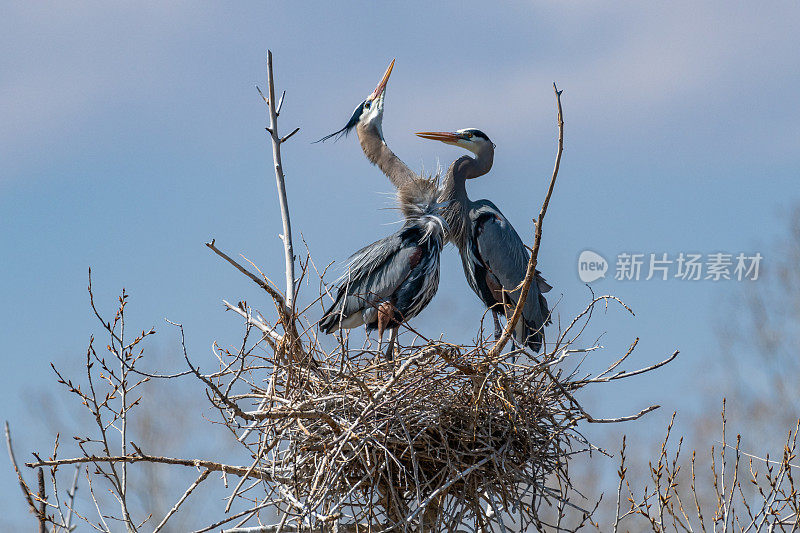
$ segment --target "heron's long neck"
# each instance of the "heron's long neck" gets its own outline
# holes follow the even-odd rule
[[[466,179],[478,177],[489,172],[493,162],[493,153],[479,153],[475,159],[465,155],[455,161],[449,168],[445,176],[440,201],[449,203],[444,212],[444,217],[448,225],[448,237],[460,250],[466,245],[469,230],[469,209],[471,202],[466,191]]]
[[[466,245],[468,222],[468,209],[470,201],[466,191],[466,178],[459,170],[462,159],[472,159],[464,156],[452,163],[446,174],[439,202],[449,202],[444,211],[444,217],[448,227],[448,239],[460,249]]]
[[[396,188],[400,187],[405,183],[417,177],[413,171],[389,149],[376,125],[364,125],[358,124],[357,131],[361,146],[365,154],[369,161],[378,166]]]

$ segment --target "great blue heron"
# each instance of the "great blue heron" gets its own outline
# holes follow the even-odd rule
[[[382,344],[384,331],[389,328],[391,332],[386,358],[392,360],[396,336],[401,323],[418,315],[429,303],[437,291],[439,280],[440,253],[445,239],[445,222],[442,216],[443,204],[439,203],[439,189],[433,180],[418,178],[405,183],[399,188],[397,196],[405,221],[403,227],[395,233],[357,251],[349,260],[347,269],[338,282],[337,296],[320,321],[320,330],[330,334],[338,328],[352,328],[365,324],[368,332],[377,328]]]
[[[453,133],[428,132],[435,137],[426,137],[463,147],[475,153],[476,157],[462,156],[451,165],[446,175],[441,200],[451,203],[445,211],[445,219],[449,226],[447,239],[458,246],[467,280],[472,289],[493,313],[495,337],[499,337],[501,330],[499,315],[503,308],[503,288],[507,291],[517,287],[524,277],[529,254],[513,227],[492,202],[487,200],[471,201],[466,194],[465,181],[486,174],[493,164],[494,145],[481,131],[469,129]],[[347,134],[355,128],[363,151],[368,160],[379,167],[396,188],[419,177],[387,146],[383,135],[382,124],[386,86],[394,65],[393,59],[375,90],[357,106],[347,124],[341,129],[321,139],[321,141]],[[540,350],[543,337],[543,326],[550,323],[548,305],[542,293],[552,289],[537,271],[534,286],[529,290],[522,316],[515,331],[515,340],[528,346],[536,352]],[[513,291],[505,296],[507,304],[515,302]]]
[[[481,130],[470,128],[451,132],[418,132],[418,136],[465,148],[474,154],[475,158],[465,155],[455,160],[446,173],[440,200],[449,204],[443,213],[448,226],[448,238],[458,246],[466,278],[471,288],[493,313],[495,337],[499,337],[501,330],[499,315],[506,308],[506,304],[515,305],[520,293],[519,287],[526,274],[529,253],[513,226],[492,202],[486,199],[475,201],[470,200],[466,191],[466,180],[484,176],[492,168],[495,146]],[[535,352],[540,351],[544,338],[544,326],[551,322],[547,302],[543,294],[552,288],[537,271],[523,308],[523,314],[514,331],[514,338],[521,345],[525,345]]]
[[[333,138],[338,138],[355,129],[365,155],[369,161],[378,166],[381,170],[397,188],[410,181],[421,177],[413,172],[387,145],[383,136],[382,125],[386,87],[395,62],[393,59],[373,92],[356,107],[351,117],[343,128],[322,138],[318,142]]]

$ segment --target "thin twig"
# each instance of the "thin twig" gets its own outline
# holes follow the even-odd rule
[[[6,420],[5,425],[5,435],[8,454],[15,471],[17,475],[20,487],[27,502],[30,510],[33,514],[39,517],[39,512],[35,505],[31,496],[31,492],[21,473],[17,464],[13,450],[12,441],[9,424]]]
[[[156,527],[152,533],[156,533],[162,529],[170,518],[177,512],[179,508],[185,501],[193,491],[198,486],[208,477],[211,471],[210,468],[202,471],[200,475],[196,479],[187,489],[181,497]]]
[[[75,468],[75,471],[72,483],[70,489],[67,493],[68,497],[67,509],[68,509],[66,520],[64,526],[66,531],[69,532],[71,529],[71,523],[73,514],[74,502],[78,487],[78,482],[80,470],[80,466],[78,463]]]
[[[223,472],[239,476],[245,475],[250,471],[249,477],[266,480],[270,480],[271,476],[267,473],[258,469],[251,471],[248,467],[229,465],[205,459],[187,459],[159,456],[138,453],[134,455],[120,456],[103,456],[91,455],[87,456],[53,460],[40,460],[24,464],[31,469],[45,466],[56,466],[72,464],[103,463],[132,463],[143,462],[167,464],[206,469],[216,472]]]
[[[497,358],[505,345],[510,338],[521,316],[532,283],[535,276],[541,242],[543,221],[553,192],[563,151],[563,138],[564,124],[560,97],[563,92],[558,90],[554,82],[553,87],[556,96],[558,128],[559,132],[557,153],[553,171],[547,193],[536,222],[533,250],[529,259],[525,276],[521,284],[521,290],[514,311],[500,337],[487,355],[490,360]]]
[[[39,468],[37,471],[38,487],[38,498],[40,502],[40,507],[38,515],[39,527],[39,533],[47,533],[46,497],[45,489],[44,474],[43,469]]]

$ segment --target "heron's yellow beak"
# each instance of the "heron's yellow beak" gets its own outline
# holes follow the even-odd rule
[[[390,64],[384,74],[380,82],[370,96],[370,99],[376,99],[384,92],[394,65],[396,59],[392,59]]]
[[[423,138],[431,140],[435,140],[450,144],[455,144],[463,138],[459,134],[451,132],[417,132],[416,135]]]

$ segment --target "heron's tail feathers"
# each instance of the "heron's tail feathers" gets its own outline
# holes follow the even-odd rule
[[[514,333],[514,340],[520,345],[526,346],[536,354],[540,351],[545,340],[544,329],[544,325],[531,321],[527,321],[521,318],[516,327]]]
[[[333,304],[327,309],[318,323],[320,330],[326,334],[332,333],[338,329],[340,320],[342,313],[342,307],[344,304],[343,291],[340,290]]]
[[[339,313],[335,312],[336,311],[335,306],[330,307],[319,321],[319,327],[322,332],[326,334],[330,334],[337,329],[339,320]]]

